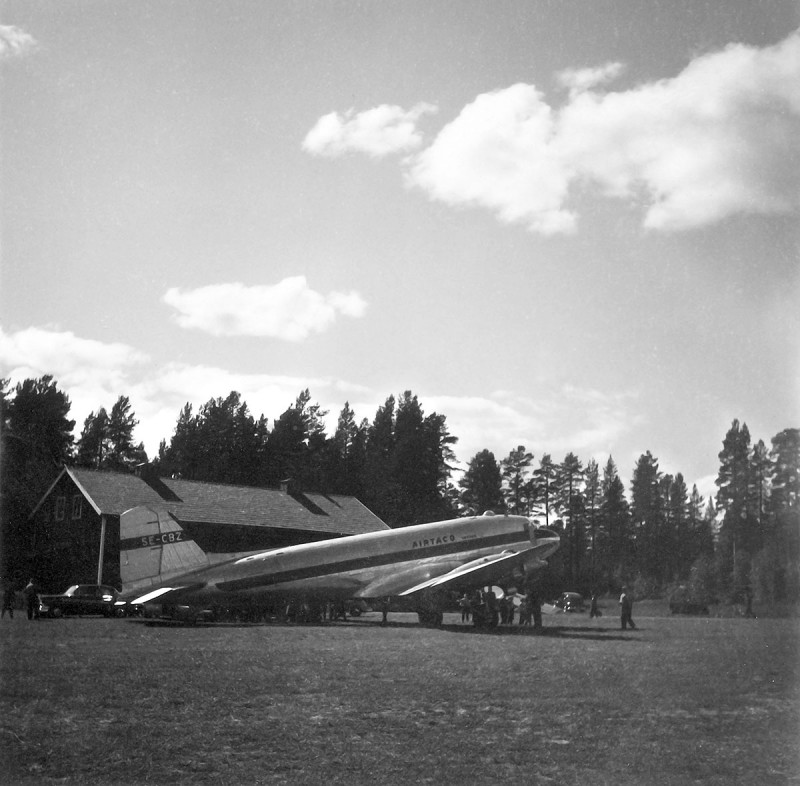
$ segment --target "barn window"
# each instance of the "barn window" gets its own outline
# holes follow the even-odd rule
[[[73,520],[81,518],[82,514],[82,501],[83,499],[81,495],[76,495],[73,497],[72,516]]]
[[[60,521],[65,518],[66,500],[65,496],[61,495],[56,498],[55,513],[54,517],[56,521]]]

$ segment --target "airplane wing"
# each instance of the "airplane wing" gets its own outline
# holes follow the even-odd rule
[[[402,597],[435,587],[443,588],[449,585],[460,586],[464,585],[479,586],[485,584],[490,584],[499,577],[506,576],[515,569],[530,563],[531,552],[535,549],[531,549],[520,552],[505,552],[489,556],[467,563],[439,576],[414,585],[398,593]]]
[[[134,605],[142,605],[147,603],[151,603],[157,600],[160,604],[168,601],[173,603],[178,601],[181,595],[189,591],[200,589],[205,585],[199,584],[170,587],[161,587],[143,594],[135,593],[129,593],[129,595],[139,595],[127,601]]]

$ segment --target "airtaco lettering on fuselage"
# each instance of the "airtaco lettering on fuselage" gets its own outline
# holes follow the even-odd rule
[[[454,534],[416,541],[412,542],[412,549],[422,548],[437,545],[443,545],[443,544],[456,541],[456,537]]]

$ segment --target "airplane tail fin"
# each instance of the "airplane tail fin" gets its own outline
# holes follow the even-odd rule
[[[142,591],[162,586],[172,577],[210,564],[207,555],[187,534],[173,515],[164,509],[158,509],[143,505],[131,508],[120,515],[120,571],[123,587],[123,594]]]

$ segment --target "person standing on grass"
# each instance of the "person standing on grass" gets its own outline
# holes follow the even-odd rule
[[[542,603],[540,598],[536,589],[531,589],[529,596],[534,629],[542,629]]]
[[[0,614],[0,618],[4,617],[7,610],[11,619],[13,619],[14,614],[15,594],[12,584],[9,581],[4,588],[3,594],[2,611]]]
[[[468,594],[465,592],[459,600],[459,605],[461,612],[461,623],[469,623],[470,620],[471,604]]]
[[[626,630],[629,625],[631,629],[637,628],[632,619],[632,610],[633,600],[632,595],[629,594],[627,587],[623,586],[619,601],[621,612],[621,626],[622,630]]]
[[[596,593],[593,593],[591,597],[590,610],[590,618],[600,617],[600,614]]]
[[[32,577],[24,589],[24,593],[26,602],[27,614],[28,620],[37,619],[39,618],[38,590]]]

